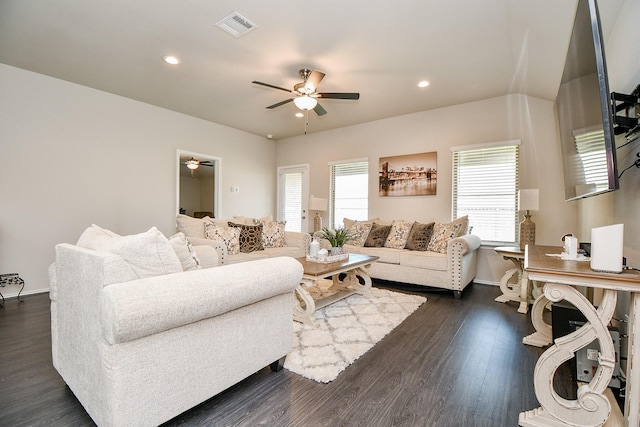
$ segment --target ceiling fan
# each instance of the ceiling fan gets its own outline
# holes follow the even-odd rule
[[[317,90],[320,83],[325,76],[325,74],[317,70],[302,69],[298,72],[303,79],[303,82],[295,84],[292,90],[269,84],[257,81],[253,81],[252,83],[291,93],[295,96],[288,99],[266,107],[268,109],[273,109],[293,101],[296,107],[304,111],[314,110],[319,117],[328,113],[318,102],[318,98],[330,99],[359,100],[360,93],[344,93],[318,92]]]
[[[186,166],[189,170],[193,179],[194,175],[194,171],[198,169],[201,165],[202,166],[214,167],[214,163],[208,160],[200,161],[196,159],[192,157],[187,160],[181,162],[186,165]]]

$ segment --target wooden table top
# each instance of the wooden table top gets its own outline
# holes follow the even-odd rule
[[[296,258],[302,265],[304,269],[304,275],[321,277],[328,276],[353,269],[377,261],[380,257],[361,254],[349,254],[349,258],[344,260],[331,263],[322,263],[307,261],[305,257]]]
[[[535,274],[546,276],[552,275],[562,279],[558,282],[584,282],[584,286],[605,287],[609,287],[636,292],[640,291],[640,273],[634,270],[625,270],[621,273],[612,273],[596,272],[591,269],[589,261],[581,261],[565,260],[556,256],[547,256],[546,254],[561,254],[564,248],[557,246],[549,246],[527,245],[525,252],[525,269],[529,274],[530,277]]]

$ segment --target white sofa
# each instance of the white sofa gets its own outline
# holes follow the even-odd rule
[[[191,271],[183,271],[176,254],[171,255],[163,242],[150,245],[153,252],[110,244],[96,250],[69,244],[56,245],[56,260],[50,269],[52,352],[54,366],[94,421],[101,426],[154,426],[162,423],[206,400],[268,365],[278,371],[292,348],[293,320],[293,291],[302,277],[302,266],[292,258],[281,257],[213,268],[195,268]],[[204,266],[217,264],[217,254],[209,246],[195,249]],[[147,269],[156,254],[162,259],[157,264],[166,274],[151,276]],[[141,257],[142,263],[131,258]]]
[[[251,226],[262,223],[272,225],[277,221],[272,221],[271,217],[256,219],[239,216],[227,219],[216,219],[205,217],[201,219],[179,214],[176,219],[176,226],[178,231],[184,233],[193,245],[206,245],[214,247],[218,252],[221,265],[231,264],[253,260],[284,256],[296,258],[305,256],[308,252],[311,238],[308,233],[284,231],[284,224],[280,223],[280,228],[282,235],[281,244],[273,244],[273,239],[265,239],[265,245],[264,249],[247,252],[238,251],[234,253],[224,241],[207,238],[205,227],[205,223],[209,222],[228,229],[228,222]],[[272,243],[270,246],[267,242]]]
[[[344,251],[348,253],[357,253],[378,256],[379,260],[367,270],[371,278],[452,290],[456,298],[460,298],[463,290],[475,279],[477,264],[477,250],[481,244],[481,239],[477,236],[470,234],[465,234],[468,226],[465,217],[448,224],[439,224],[444,227],[460,223],[460,236],[445,239],[439,247],[441,252],[433,250],[415,250],[393,247],[369,247],[361,245],[366,237],[360,239],[360,244],[344,244]],[[345,220],[345,226],[355,234],[359,233],[356,225],[368,222],[386,225],[392,225],[395,221],[382,221],[378,220],[360,221]],[[326,247],[326,241],[321,243]]]

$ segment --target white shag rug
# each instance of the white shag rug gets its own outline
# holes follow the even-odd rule
[[[372,287],[370,298],[355,294],[317,311],[315,315],[316,327],[294,322],[294,339],[293,350],[286,358],[284,368],[307,378],[324,383],[332,382],[347,367],[370,349],[426,301],[425,297],[405,294]]]

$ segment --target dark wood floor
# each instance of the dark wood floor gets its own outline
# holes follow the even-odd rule
[[[500,293],[499,288],[476,284],[466,289],[461,300],[455,300],[450,292],[421,292],[429,299],[414,314],[329,384],[316,383],[285,370],[273,374],[267,367],[240,383],[169,422],[165,425],[244,426],[488,426],[517,426],[519,412],[537,407],[532,380],[535,363],[542,350],[522,345],[521,338],[533,331],[529,317],[518,313],[516,303],[499,304],[493,301]],[[51,363],[48,294],[25,296],[25,303],[10,299],[0,311],[0,426],[93,426],[90,418],[56,372]],[[559,372],[561,392],[571,394],[568,370]]]

